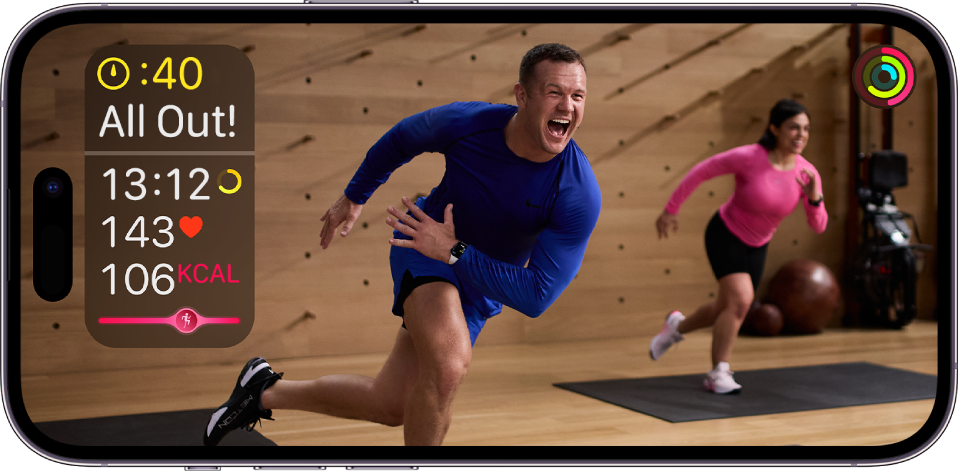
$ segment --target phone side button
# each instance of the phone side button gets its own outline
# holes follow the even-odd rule
[[[212,467],[196,466],[188,466],[184,468],[187,471],[220,471],[221,468],[217,466]]]
[[[262,467],[254,467],[253,470],[276,471],[289,471],[312,470],[325,470],[325,467],[289,467],[275,467],[266,466]]]

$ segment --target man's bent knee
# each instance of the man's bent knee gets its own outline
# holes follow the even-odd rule
[[[404,425],[404,408],[399,408],[398,410],[394,410],[386,411],[386,414],[380,422],[383,426],[384,425],[391,427],[398,427]]]
[[[470,359],[467,357],[452,361],[445,361],[440,364],[432,376],[430,385],[435,391],[441,400],[451,401],[467,373]]]
[[[435,282],[416,287],[405,303],[407,329],[414,342],[419,359],[419,386],[428,391],[441,402],[449,403],[465,376],[471,361],[472,347],[469,331],[462,309],[458,291],[455,286],[447,283]]]

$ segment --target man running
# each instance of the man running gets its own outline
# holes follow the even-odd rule
[[[328,249],[337,231],[346,238],[370,195],[399,167],[425,151],[445,154],[446,170],[443,179],[428,196],[412,201],[403,197],[404,208],[389,207],[386,222],[395,229],[389,258],[394,282],[394,314],[404,318],[392,351],[377,378],[355,375],[333,375],[307,381],[282,380],[261,357],[250,361],[241,373],[232,397],[213,415],[203,442],[213,446],[228,432],[271,416],[271,409],[294,409],[403,427],[406,445],[440,445],[450,425],[452,400],[469,367],[476,338],[486,321],[507,305],[528,316],[537,317],[552,304],[577,274],[601,207],[601,194],[589,162],[572,138],[583,119],[586,94],[586,70],[579,53],[561,44],[542,44],[525,53],[514,89],[517,106],[473,102],[444,105],[406,118],[385,134],[370,150],[343,194],[322,217],[321,246]]]

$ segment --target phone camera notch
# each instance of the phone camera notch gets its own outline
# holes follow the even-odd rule
[[[42,170],[35,178],[33,188],[33,276],[35,292],[44,300],[54,302],[62,300],[71,292],[72,284],[73,266],[72,262],[73,208],[72,182],[68,174],[59,168],[52,167]]]

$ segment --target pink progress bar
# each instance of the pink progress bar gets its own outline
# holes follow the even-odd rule
[[[119,317],[110,318],[104,317],[99,319],[99,324],[165,324],[173,327],[183,334],[190,334],[200,327],[207,324],[236,324],[240,323],[240,318],[216,317],[214,318],[202,316],[192,308],[186,307],[179,309],[174,315],[164,318],[141,318],[133,317],[117,318]]]

